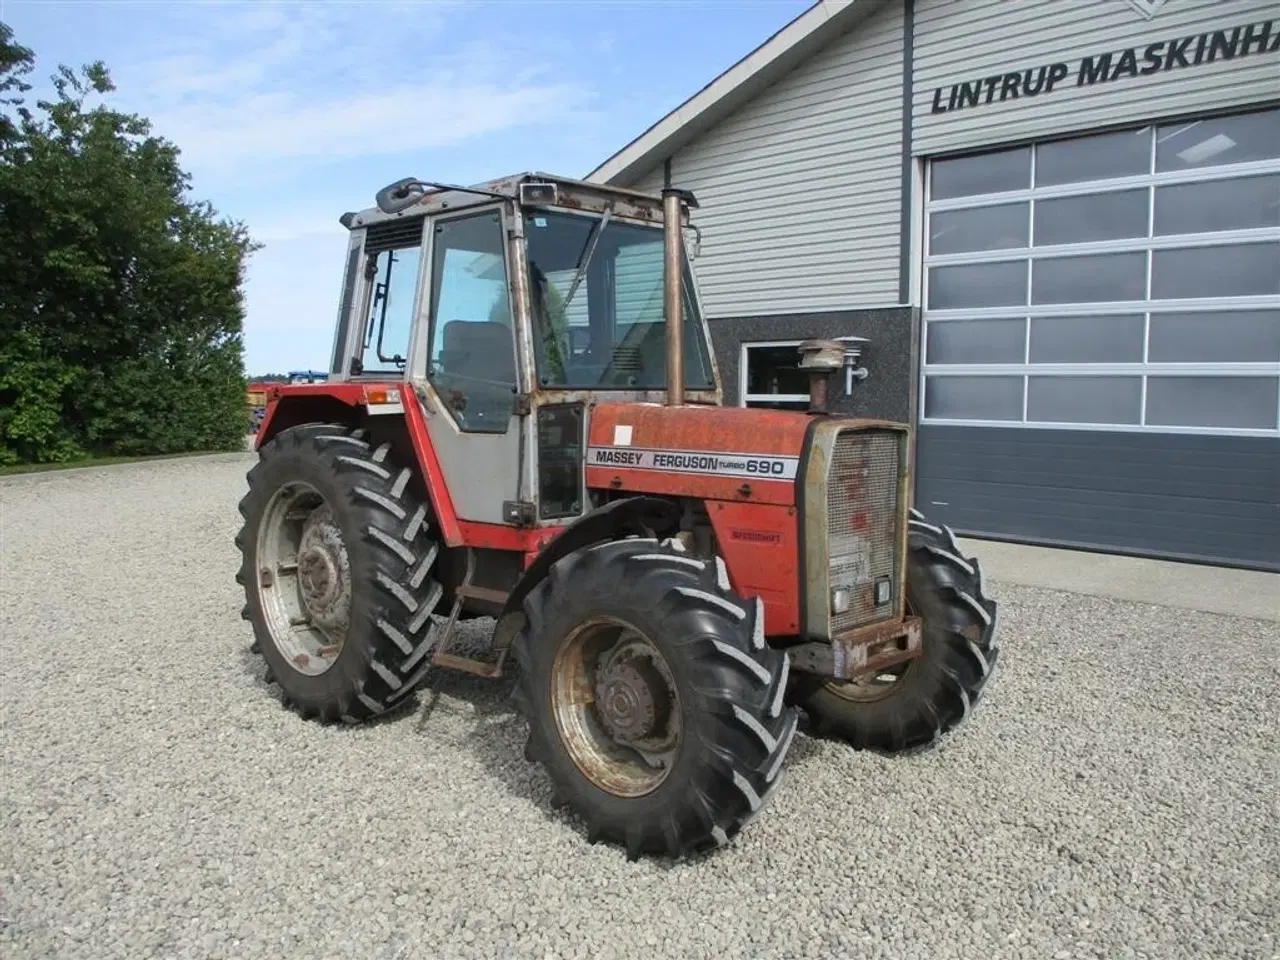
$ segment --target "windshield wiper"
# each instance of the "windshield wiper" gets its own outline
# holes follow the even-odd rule
[[[573,279],[563,302],[559,320],[567,315],[568,306],[585,276],[601,236],[611,217],[613,206],[612,201],[606,208],[600,220],[593,225],[593,232],[589,239],[589,245]]]

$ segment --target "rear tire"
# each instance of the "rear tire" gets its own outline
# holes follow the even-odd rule
[[[951,530],[944,525],[931,524],[915,509],[910,512],[907,599],[909,611],[923,619],[922,655],[899,668],[851,683],[797,675],[791,699],[804,707],[816,733],[841,739],[855,747],[895,753],[928,747],[965,720],[979,700],[997,664],[998,606],[986,596],[979,561],[964,557]]]
[[[770,800],[796,729],[797,712],[784,704],[789,660],[764,642],[762,604],[743,600],[730,589],[723,565],[688,556],[674,541],[627,539],[587,547],[560,559],[524,601],[527,624],[512,644],[520,669],[513,699],[530,726],[525,758],[546,768],[558,803],[570,805],[586,822],[588,840],[621,843],[631,861],[646,853],[678,855],[728,843]],[[650,761],[623,745],[624,739],[644,735]]]
[[[306,718],[355,723],[383,714],[404,702],[427,670],[436,628],[431,618],[443,591],[431,575],[439,548],[429,532],[430,510],[408,488],[413,468],[395,463],[388,442],[372,449],[363,430],[332,424],[309,424],[285,430],[262,447],[247,477],[249,491],[238,506],[245,522],[235,542],[243,557],[237,580],[244,588],[247,602],[241,615],[252,624],[256,650],[268,665],[268,677],[280,685],[285,700]]]

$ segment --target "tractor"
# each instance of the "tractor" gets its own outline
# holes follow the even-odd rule
[[[513,703],[528,725],[525,757],[546,771],[556,800],[582,818],[588,840],[623,846],[627,856],[678,856],[727,844],[773,797],[802,715],[813,731],[863,749],[895,753],[927,747],[968,717],[996,663],[997,606],[985,593],[980,564],[964,555],[948,527],[930,522],[911,506],[911,425],[838,414],[828,409],[828,380],[841,368],[848,345],[821,339],[802,343],[797,364],[809,374],[808,409],[759,409],[727,405],[692,266],[702,243],[693,193],[671,187],[652,193],[527,172],[469,187],[405,178],[378,191],[375,206],[339,217],[349,236],[328,379],[270,386],[236,540],[253,644],[288,706],[316,722],[356,724],[400,709],[434,667],[498,679],[514,663]],[[493,619],[492,643],[476,657],[457,652],[458,624],[469,618]]]

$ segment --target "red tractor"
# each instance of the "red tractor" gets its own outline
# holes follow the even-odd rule
[[[529,726],[525,757],[544,766],[558,797],[585,820],[589,840],[622,843],[628,855],[681,853],[724,844],[765,805],[777,785],[803,709],[815,729],[860,747],[897,752],[928,745],[968,716],[996,662],[997,605],[985,595],[979,563],[964,556],[950,531],[912,510],[910,425],[834,415],[826,410],[827,378],[843,364],[842,344],[812,340],[801,349],[812,382],[808,412],[726,407],[687,251],[693,195],[673,188],[656,195],[530,173],[469,188],[404,179],[378,192],[377,207],[340,217],[351,238],[328,381],[271,386],[236,542],[255,644],[288,703],[307,718],[355,723],[398,709],[434,665],[497,678],[510,655],[518,667],[513,699]],[[477,661],[450,651],[458,621],[470,617],[495,617],[491,656]]]

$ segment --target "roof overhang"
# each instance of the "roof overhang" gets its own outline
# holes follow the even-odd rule
[[[848,31],[886,4],[889,0],[820,0],[662,119],[587,175],[586,180],[625,185],[646,173],[657,164],[790,72],[838,36]]]

